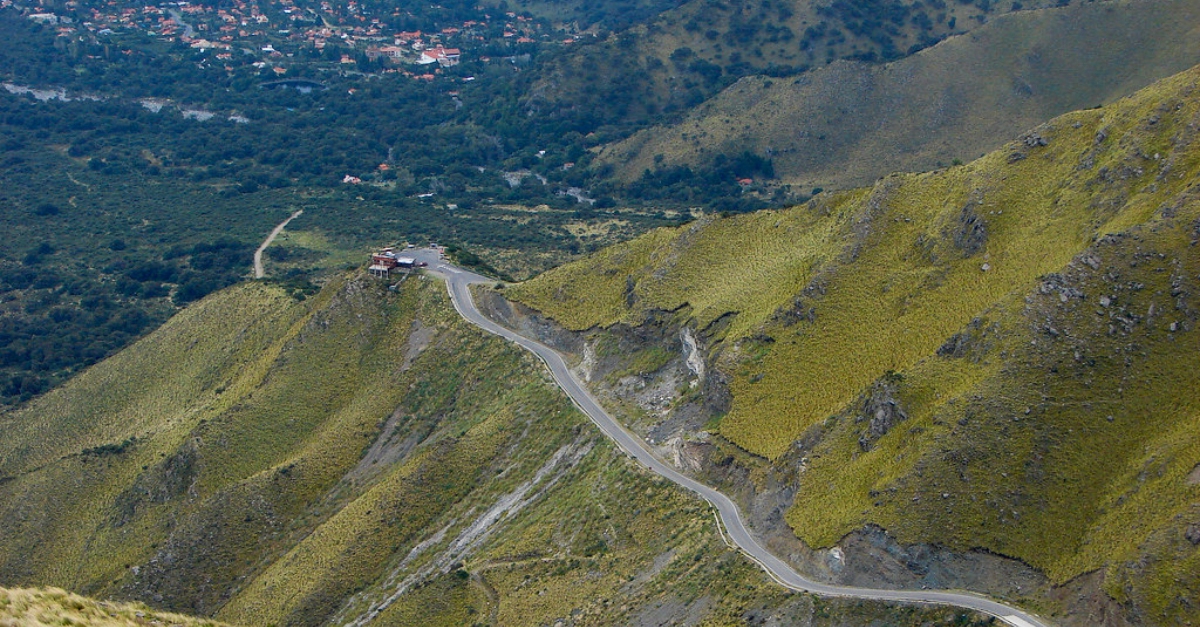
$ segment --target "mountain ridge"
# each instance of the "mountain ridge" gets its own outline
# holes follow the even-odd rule
[[[734,622],[747,611],[775,620],[825,625],[886,620],[915,625],[952,620],[982,626],[984,618],[953,609],[897,607],[788,594],[720,540],[710,511],[694,498],[643,471],[596,432],[550,381],[537,360],[461,321],[439,281],[409,276],[394,287],[357,271],[337,277],[319,293],[302,300],[269,282],[250,282],[222,290],[194,304],[131,347],[2,419],[6,432],[0,487],[0,575],[6,585],[59,585],[93,597],[131,600],[235,624],[505,624],[567,620],[594,626],[702,616],[713,622]]]
[[[893,63],[882,66],[842,61],[809,72],[796,79],[745,78],[689,113],[682,122],[643,130],[626,140],[600,148],[597,165],[609,164],[620,179],[634,180],[648,169],[706,165],[715,156],[748,150],[771,158],[780,181],[806,191],[815,187],[840,189],[868,184],[890,172],[925,170],[971,159],[996,148],[1024,130],[1056,115],[1112,101],[1200,62],[1200,39],[1193,25],[1200,16],[1200,6],[1187,0],[1176,2],[1105,2],[1008,14]]]
[[[635,353],[678,345],[679,335],[649,329],[687,329],[698,335],[708,364],[704,382],[653,361],[637,375],[615,373],[597,382],[639,433],[696,463],[709,476],[728,475],[731,462],[750,474],[749,494],[767,494],[776,480],[790,486],[791,502],[772,519],[814,549],[836,547],[848,534],[876,525],[905,545],[925,543],[958,551],[981,550],[1022,560],[1046,574],[1051,590],[1100,569],[1104,593],[1128,620],[1187,621],[1194,545],[1184,538],[1194,516],[1195,487],[1185,477],[1200,460],[1189,430],[1197,409],[1181,391],[1191,388],[1198,269],[1192,248],[1200,238],[1196,140],[1200,119],[1194,99],[1200,68],[1192,68],[1102,109],[1072,112],[1028,131],[1020,139],[972,163],[928,173],[891,175],[867,189],[825,194],[795,209],[703,220],[679,229],[663,229],[507,289],[506,294],[582,336],[594,355],[616,335],[658,337],[659,344],[629,344]],[[665,395],[663,402],[642,397],[639,385]]]

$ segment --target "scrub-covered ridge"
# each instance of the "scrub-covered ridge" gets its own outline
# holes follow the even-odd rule
[[[710,372],[705,385],[724,392],[727,403],[707,403],[709,420],[673,421],[697,395],[683,387],[668,406],[634,416],[655,438],[714,439],[694,449],[719,466],[737,459],[753,467],[770,468],[796,489],[786,522],[811,547],[828,547],[868,525],[882,527],[902,543],[927,543],[962,551],[980,549],[1032,565],[1055,586],[1092,572],[1102,573],[1104,591],[1129,615],[1159,625],[1196,619],[1195,577],[1200,521],[1194,468],[1200,463],[1200,440],[1196,439],[1197,314],[1200,289],[1200,202],[1194,188],[1200,166],[1200,107],[1195,96],[1200,70],[1192,69],[1105,108],[1061,116],[973,163],[931,173],[889,176],[869,189],[819,197],[791,210],[703,220],[678,229],[661,230],[506,290],[509,296],[588,336],[630,335],[628,330],[676,325],[697,336]],[[662,362],[633,371],[651,374]]]
[[[6,585],[56,586],[97,598],[144,601],[146,622],[165,609],[241,625],[551,624],[560,619],[579,625],[636,624],[667,620],[736,621],[745,614],[820,625],[887,620],[909,623],[979,618],[950,609],[899,608],[789,594],[722,541],[708,507],[621,455],[568,401],[534,357],[465,323],[453,310],[440,281],[414,276],[388,283],[356,274],[338,278],[316,295],[299,301],[285,288],[262,282],[241,284],[203,299],[133,346],[0,420],[0,580]],[[81,612],[99,602],[62,598]]]

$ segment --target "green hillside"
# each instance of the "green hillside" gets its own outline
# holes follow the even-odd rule
[[[820,197],[790,210],[700,221],[681,229],[661,230],[509,289],[507,293],[575,330],[627,328],[666,321],[695,328],[707,343],[708,361],[728,380],[729,409],[706,428],[720,432],[711,460],[746,458],[737,449],[760,456],[750,466],[772,466],[799,487],[786,521],[809,546],[828,547],[868,523],[884,527],[902,543],[926,543],[1011,557],[1042,570],[1056,586],[1099,569],[1105,591],[1131,614],[1160,625],[1195,620],[1196,532],[1200,443],[1195,437],[1196,339],[1200,206],[1192,186],[1200,174],[1198,68],[1173,76],[1110,106],[1061,116],[972,164],[924,174],[889,176],[869,189]]]
[[[129,23],[108,43],[91,11],[152,10],[90,1],[56,8],[76,23],[60,32],[23,17],[21,5],[0,11],[0,73],[10,86],[0,94],[0,404],[17,405],[45,392],[156,328],[181,306],[247,277],[251,252],[275,224],[298,209],[306,211],[267,254],[269,273],[304,294],[376,245],[429,239],[466,246],[501,273],[519,279],[686,215],[696,206],[739,212],[807,196],[811,189],[975,155],[1020,128],[1072,107],[1103,101],[1198,60],[1189,26],[1196,10],[1181,0],[1089,4],[1063,12],[1040,10],[1047,2],[798,1],[728,4],[703,1],[530,2],[520,7],[558,20],[557,27],[524,15],[488,21],[485,33],[452,35],[442,43],[465,47],[463,62],[431,82],[411,79],[404,66],[366,57],[374,39],[336,45],[355,60],[352,72],[334,48],[322,51],[287,34],[291,10],[262,9],[272,26],[237,34],[235,48],[253,51],[217,64],[205,59],[209,51]],[[501,12],[472,5],[432,6],[411,16],[374,16],[406,31],[437,32]],[[657,121],[673,120],[741,78],[757,74],[776,78],[744,80],[681,127],[654,129],[614,148],[611,144]],[[971,33],[927,50],[909,82],[872,63],[907,56],[953,33]],[[1009,51],[979,73],[998,91],[959,81],[956,68],[978,63],[980,48]],[[911,125],[896,101],[942,106],[946,116]],[[278,86],[279,71],[329,87],[305,94]],[[771,179],[775,172],[792,188],[769,183],[744,194],[737,178]],[[830,58],[869,63],[820,70]],[[256,62],[275,45],[283,56]],[[831,105],[827,91],[849,95]],[[966,51],[947,60],[941,49]],[[796,133],[797,115],[811,126]],[[48,88],[38,100],[28,86]]]
[[[148,337],[20,409],[0,415],[0,580],[5,585],[59,586],[99,598],[138,600],[158,608],[248,625],[391,624],[552,624],[561,618],[595,626],[684,619],[731,625],[747,610],[778,620],[823,625],[878,621],[916,625],[980,619],[952,611],[825,601],[787,593],[721,540],[708,507],[620,455],[571,405],[532,356],[463,322],[454,312],[439,281],[412,277],[394,289],[356,273],[336,279],[315,296],[298,302],[284,289],[262,281],[231,287],[189,306]],[[82,613],[91,602],[64,601]]]
[[[565,0],[517,0],[514,2],[496,3],[504,8],[517,10],[548,19],[556,23],[569,23],[580,29],[602,28],[607,29],[617,29],[640,23],[680,4],[682,0],[609,0],[603,1]]]
[[[1194,26],[1200,21],[1200,5],[1191,0],[1092,2],[1058,9],[1018,12],[995,17],[972,31],[885,66],[842,61],[793,78],[752,77],[741,80],[676,123],[652,128],[604,148],[596,162],[612,166],[617,177],[633,181],[647,170],[705,166],[719,155],[733,155],[745,150],[771,157],[777,177],[803,191],[865,185],[890,172],[927,170],[960,160],[970,160],[996,148],[1020,132],[1059,114],[1109,102],[1200,62],[1200,39]]]
[[[995,16],[1071,3],[965,1],[961,2],[886,0],[817,2],[812,0],[771,0],[731,3],[708,0],[687,0],[670,9],[644,2],[625,10],[632,15],[645,15],[644,21],[613,32],[607,29],[625,24],[621,18],[600,19],[600,26],[591,28],[579,45],[547,63],[523,98],[525,106],[545,117],[569,119],[581,133],[593,130],[622,133],[664,114],[672,116],[699,104],[739,78],[750,75],[794,76],[843,58],[872,63],[899,59],[952,35],[972,31]],[[569,3],[532,0],[518,4],[523,8],[562,19],[574,13],[585,25],[592,21]],[[611,16],[618,12],[612,0],[590,4],[592,12]]]

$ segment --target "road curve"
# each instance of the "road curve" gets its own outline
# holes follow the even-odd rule
[[[253,260],[254,264],[254,278],[259,279],[264,278],[265,274],[264,268],[262,262],[262,256],[265,251],[273,241],[291,221],[303,213],[303,208],[295,212],[289,217],[275,227],[261,245],[257,249],[254,254]]]
[[[414,252],[414,256],[429,263],[429,270],[444,278],[455,309],[464,319],[486,331],[509,340],[534,353],[547,365],[559,386],[596,425],[625,452],[657,474],[699,495],[715,508],[728,538],[751,559],[757,563],[779,584],[791,589],[824,596],[907,603],[948,605],[975,610],[994,617],[1013,627],[1051,627],[1050,623],[1018,608],[969,592],[942,590],[890,590],[833,585],[807,579],[761,545],[749,532],[735,503],[722,493],[681,473],[654,454],[639,438],[610,416],[569,368],[562,354],[540,342],[519,334],[486,318],[475,306],[469,285],[493,281],[441,261],[437,252],[421,249]]]

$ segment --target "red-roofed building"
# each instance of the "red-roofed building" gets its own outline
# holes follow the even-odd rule
[[[424,64],[428,64],[437,63],[443,66],[452,66],[458,63],[462,52],[456,48],[444,48],[440,46],[435,48],[424,50],[417,63]]]

